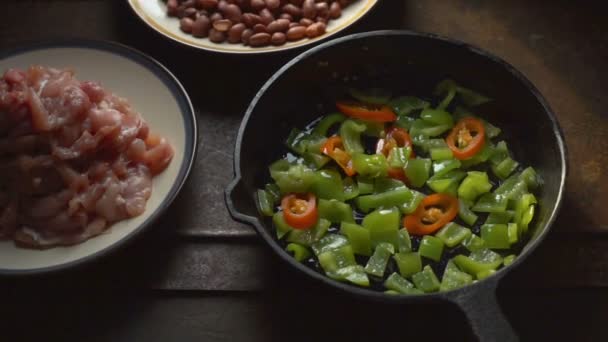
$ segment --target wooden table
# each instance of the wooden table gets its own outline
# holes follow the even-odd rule
[[[154,229],[113,255],[70,272],[18,279],[3,279],[0,283],[4,299],[0,305],[1,340],[154,341],[173,341],[366,340],[389,341],[419,336],[428,339],[472,340],[462,312],[447,304],[406,306],[380,305],[334,292],[292,272],[270,255],[249,227],[232,221],[223,205],[223,190],[232,175],[232,150],[239,121],[251,97],[272,72],[300,51],[260,57],[240,57],[205,53],[174,44],[149,29],[135,17],[123,0],[4,0],[0,25],[0,49],[36,40],[71,37],[111,40],[130,45],[158,59],[176,74],[192,97],[200,119],[199,154],[195,169],[177,202]],[[600,5],[567,1],[386,0],[347,33],[370,30],[401,28],[432,32],[467,41],[499,55],[520,69],[537,85],[553,107],[566,136],[569,153],[570,168],[565,205],[548,239],[520,268],[510,273],[499,290],[499,298],[509,319],[524,340],[605,340],[608,336],[604,321],[608,314],[608,202],[608,96],[608,25]]]

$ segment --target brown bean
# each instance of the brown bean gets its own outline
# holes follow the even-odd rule
[[[339,2],[333,2],[330,7],[329,12],[330,18],[335,19],[340,17],[341,16],[342,8]]]
[[[254,47],[256,47],[265,46],[269,44],[271,40],[271,35],[267,33],[263,32],[262,32],[252,35],[249,39],[249,44]]]
[[[228,42],[233,44],[241,42],[241,37],[243,32],[246,28],[246,25],[243,23],[239,23],[234,25],[233,25],[228,32]]]
[[[310,19],[306,18],[302,18],[299,23],[304,26],[309,26],[314,23],[314,21]]]
[[[347,7],[350,3],[350,0],[338,0],[338,2],[342,8],[343,8]]]
[[[316,9],[317,13],[317,17],[328,18],[329,18],[329,7],[327,3],[323,2],[320,2],[315,4]]]
[[[294,5],[299,7],[302,6],[304,0],[289,0],[289,4],[290,3]]]
[[[223,20],[218,20],[213,23],[213,28],[218,31],[222,32],[226,32],[232,27],[232,23],[230,20],[226,19],[221,19]]]
[[[251,27],[261,22],[261,18],[257,15],[252,13],[244,13],[246,14],[242,15],[242,22],[245,23],[246,26]]]
[[[272,13],[266,8],[263,8],[259,13],[261,20],[261,22],[265,25],[267,25],[275,19]]]
[[[193,20],[192,19],[188,17],[185,17],[180,20],[180,29],[184,32],[188,33],[192,32],[193,22]]]
[[[282,7],[282,12],[290,14],[293,18],[297,18],[302,16],[302,9],[290,3],[291,4],[287,4]]]
[[[226,7],[228,4],[228,2],[224,0],[220,0],[218,3],[218,4],[217,8],[222,12],[224,12],[226,8]]]
[[[210,20],[213,24],[216,21],[224,19],[223,18],[223,17],[219,12],[215,12],[210,16]]]
[[[226,33],[224,32],[218,31],[212,28],[209,32],[209,40],[215,43],[219,43],[223,42],[226,38]]]
[[[289,15],[291,14],[286,13],[282,13],[279,15],[279,19],[286,19],[290,21],[290,22],[294,21],[293,16]]]
[[[317,15],[317,11],[314,0],[304,0],[302,7],[302,14],[305,18],[314,19]]]
[[[328,18],[318,16],[315,20],[316,22],[321,23],[327,24],[329,20],[328,19]]]
[[[168,0],[167,3],[167,14],[170,16],[177,16],[178,9],[178,5],[177,0]]]
[[[217,0],[199,0],[199,6],[200,6],[204,9],[208,10],[212,10],[216,8],[218,5],[219,1]]]
[[[185,8],[195,7],[196,3],[196,0],[187,0],[183,2],[182,2],[181,6],[183,6]]]
[[[211,27],[211,23],[210,19],[206,16],[204,15],[200,15],[194,22],[192,26],[192,35],[200,38],[205,37],[208,35],[210,27]]]
[[[267,25],[267,31],[270,33],[278,32],[282,32],[286,31],[289,27],[289,20],[285,19],[279,19],[274,21]]]
[[[280,0],[265,0],[265,4],[266,6],[269,10],[273,11],[279,8],[281,4]]]
[[[299,26],[301,25],[297,22],[290,22],[289,27],[290,28],[297,26]]]
[[[241,9],[237,5],[233,4],[229,4],[224,8],[223,13],[224,17],[236,23],[241,21],[242,13]]]
[[[294,27],[293,27],[288,30],[286,35],[288,40],[291,41],[299,40],[305,37],[306,35],[306,27],[302,26],[296,26]]]
[[[266,5],[264,1],[265,0],[251,0],[250,5],[250,6],[254,11],[258,12],[267,6]]]
[[[321,35],[325,33],[326,27],[325,23],[320,22],[318,22],[311,25],[306,28],[306,34],[308,38],[313,38]]]
[[[258,24],[254,25],[253,29],[254,33],[266,33],[267,31],[266,26],[260,23],[261,24]]]
[[[241,36],[241,42],[246,45],[248,45],[250,37],[254,34],[254,30],[248,28],[244,30]]]
[[[276,32],[272,34],[271,39],[271,43],[274,45],[281,45],[285,43],[287,39],[285,33],[281,32]]]
[[[198,12],[196,8],[190,7],[185,9],[183,14],[185,18],[186,17],[189,17],[193,19],[195,19]]]

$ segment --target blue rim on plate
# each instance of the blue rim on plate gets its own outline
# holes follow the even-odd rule
[[[198,134],[197,120],[192,103],[185,89],[175,76],[164,66],[153,58],[133,48],[115,42],[83,39],[66,39],[31,43],[23,46],[19,46],[0,52],[0,60],[15,56],[24,53],[39,50],[61,48],[76,48],[97,50],[114,54],[128,59],[138,64],[153,73],[170,91],[177,103],[184,121],[185,140],[184,159],[168,193],[155,210],[139,226],[119,240],[102,249],[78,259],[64,263],[56,265],[25,270],[17,270],[0,268],[0,275],[30,275],[54,272],[80,266],[117,250],[153,224],[168,208],[174,200],[185,183],[196,159]]]

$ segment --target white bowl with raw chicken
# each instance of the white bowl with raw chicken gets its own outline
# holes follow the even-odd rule
[[[153,59],[127,47],[111,43],[90,41],[67,41],[24,47],[0,54],[0,274],[22,274],[46,272],[73,266],[100,256],[119,246],[152,224],[172,202],[183,185],[191,169],[196,151],[197,135],[196,119],[192,105],[183,87],[167,69]]]

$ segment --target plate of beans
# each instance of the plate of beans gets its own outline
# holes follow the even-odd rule
[[[378,0],[129,0],[128,2],[136,14],[148,25],[159,33],[175,41],[200,49],[219,52],[245,54],[275,52],[304,46],[336,34],[354,23],[371,10]]]

